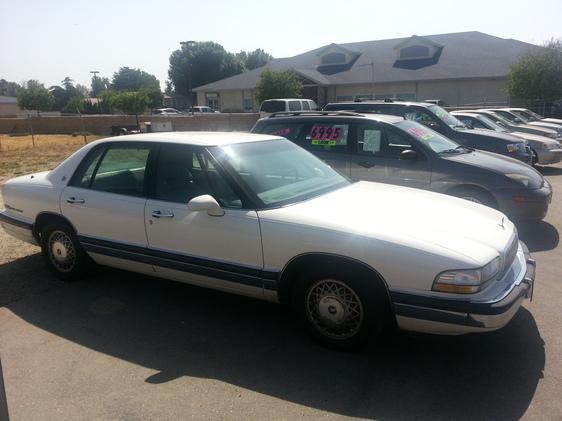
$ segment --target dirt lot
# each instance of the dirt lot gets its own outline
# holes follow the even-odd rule
[[[9,410],[13,420],[90,419],[137,419],[270,420],[363,418],[370,419],[530,419],[535,420],[562,419],[562,312],[561,251],[558,232],[562,229],[562,165],[542,170],[554,187],[554,201],[545,222],[519,225],[520,233],[538,262],[534,302],[527,302],[505,329],[487,334],[451,337],[398,333],[387,345],[353,354],[335,352],[315,346],[295,328],[278,306],[180,284],[107,269],[99,271],[80,283],[60,284],[47,273],[36,247],[24,245],[0,232],[0,312],[0,350]]]
[[[31,136],[14,136],[0,135],[0,183],[14,176],[26,174],[30,172],[49,170],[53,168],[64,159],[86,143],[88,143],[102,136],[81,136],[59,135],[35,135],[33,140]]]

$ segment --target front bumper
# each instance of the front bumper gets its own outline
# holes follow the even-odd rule
[[[549,183],[545,180],[544,184],[541,188],[535,189],[520,188],[518,189],[502,189],[493,191],[494,196],[498,202],[499,210],[508,216],[513,219],[543,219],[546,215],[552,199],[552,189]]]
[[[552,164],[560,162],[562,159],[562,149],[537,149],[538,164]]]
[[[481,298],[477,300],[464,297],[456,298],[442,298],[434,296],[422,296],[397,292],[391,292],[398,325],[401,329],[436,334],[464,334],[474,332],[483,332],[496,330],[506,325],[513,317],[525,299],[532,299],[536,265],[525,245],[520,242],[517,255],[512,266],[502,280],[496,281],[498,284],[489,288],[491,297]]]

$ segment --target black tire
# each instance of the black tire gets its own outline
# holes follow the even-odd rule
[[[296,281],[292,291],[292,306],[299,322],[304,325],[313,338],[324,346],[341,350],[350,350],[358,348],[381,337],[390,320],[390,308],[385,287],[373,274],[362,268],[346,264],[336,266],[328,264],[323,267],[307,267]]]
[[[66,224],[60,223],[53,223],[45,226],[41,231],[41,244],[42,254],[48,268],[56,277],[63,281],[68,282],[75,281],[83,277],[88,262],[88,258],[77,239],[72,228]]]
[[[538,165],[538,155],[535,150],[531,148],[531,165],[534,167]]]
[[[496,209],[498,208],[497,204],[494,198],[488,193],[484,191],[480,190],[476,188],[466,187],[461,187],[453,190],[450,194],[456,197],[464,199],[469,201],[487,206]]]

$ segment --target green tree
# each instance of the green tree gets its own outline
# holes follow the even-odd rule
[[[144,112],[149,107],[150,99],[146,92],[142,91],[134,92],[125,91],[114,94],[110,99],[112,107],[114,107],[130,115],[135,115],[137,124],[137,127],[139,124],[138,115]]]
[[[146,94],[148,98],[148,107],[152,109],[158,108],[162,107],[163,101],[163,95],[159,88],[153,87],[149,87],[147,88],[143,88],[138,91]]]
[[[256,100],[260,103],[267,99],[278,98],[297,98],[301,97],[303,87],[302,82],[293,71],[289,70],[281,71],[274,71],[266,68],[260,75],[260,79],[256,87]]]
[[[241,73],[245,68],[243,62],[235,55],[226,51],[223,46],[217,43],[208,41],[209,42],[191,42],[183,43],[181,48],[172,53],[169,60],[170,64],[168,72],[169,78],[176,92],[187,96],[191,89],[218,80]]]
[[[536,101],[544,102],[551,102],[556,100],[562,98],[562,40],[551,40],[545,44],[543,48],[534,48],[520,58],[520,60],[511,67],[510,72],[507,77],[507,87],[508,93],[512,96],[523,100],[529,103]]]
[[[111,84],[111,89],[118,91],[138,91],[142,88],[156,88],[160,89],[160,85],[158,79],[153,75],[136,68],[122,67],[114,73]]]
[[[0,79],[0,96],[4,96],[15,97],[17,96],[17,90],[22,87],[17,83],[15,82],[10,82],[4,79]]]
[[[55,100],[53,96],[44,86],[44,85],[35,80],[29,80],[25,85],[17,91],[18,104],[20,108],[28,110],[47,111],[51,109],[54,104]]]
[[[259,48],[253,51],[249,52],[242,51],[236,55],[244,64],[246,70],[252,70],[256,68],[264,66],[267,62],[273,59],[273,56],[263,50]]]
[[[80,114],[84,111],[85,107],[84,98],[83,96],[75,96],[71,98],[70,98],[61,110],[62,112],[67,113],[76,113]]]

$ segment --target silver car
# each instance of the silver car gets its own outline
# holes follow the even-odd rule
[[[556,132],[556,139],[562,140],[562,127],[556,124],[544,122],[533,122],[527,119],[523,118],[516,114],[506,109],[490,109],[490,110],[500,115],[511,122],[512,125],[519,126],[523,125],[528,128],[530,127],[536,130],[548,130]],[[535,134],[543,134],[541,133],[535,132]]]
[[[536,113],[528,109],[522,108],[508,108],[509,111],[519,116],[527,119],[533,122],[537,122],[552,123],[562,126],[562,119],[552,118],[545,118],[539,114]]]
[[[490,116],[488,116],[467,111],[455,111],[451,113],[466,125],[475,129],[485,129],[499,132],[508,133],[526,140],[532,152],[533,158],[532,164],[542,164],[540,165],[559,163],[562,159],[562,147],[558,141],[544,136],[534,134],[515,131],[510,130],[501,120],[494,121]]]

